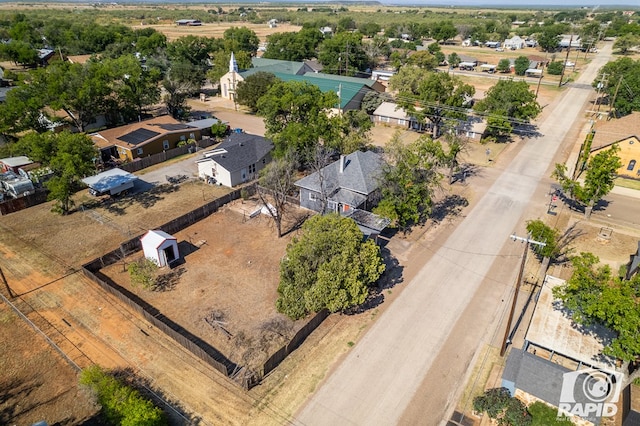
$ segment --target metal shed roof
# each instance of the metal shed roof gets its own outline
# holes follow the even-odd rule
[[[118,168],[114,168],[92,176],[82,179],[83,183],[99,192],[105,192],[113,188],[128,182],[136,180],[137,176]]]

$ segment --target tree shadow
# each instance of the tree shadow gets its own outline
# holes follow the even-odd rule
[[[311,216],[310,213],[300,211],[293,214],[291,224],[287,230],[282,232],[282,237],[287,235],[300,229],[306,220]]]
[[[156,279],[152,291],[157,292],[165,292],[173,290],[179,282],[180,278],[186,271],[185,267],[179,266],[169,272],[159,275]]]
[[[454,175],[451,184],[459,182],[462,184],[467,184],[466,180],[471,177],[481,176],[483,169],[478,166],[474,164],[468,163],[464,163],[466,164],[461,164],[459,169]]]
[[[595,203],[593,207],[593,211],[603,211],[607,209],[611,203],[610,201],[604,199],[600,199]]]
[[[564,232],[559,238],[557,246],[558,248],[558,253],[553,260],[553,264],[563,265],[570,261],[573,250],[572,244],[575,240],[581,236],[587,234],[582,230],[577,228],[578,222],[573,224],[568,228]]]
[[[24,382],[15,378],[9,381],[1,383],[3,388],[0,392],[0,406],[3,405],[12,400],[19,401],[26,401],[31,393],[38,388],[42,384],[31,380]],[[12,420],[24,411],[18,404],[12,404],[0,409],[0,424],[11,424]]]
[[[526,123],[514,126],[513,133],[517,135],[522,137],[535,138],[539,138],[544,135],[538,129],[537,125],[530,123]]]
[[[456,194],[446,196],[443,200],[441,200],[433,205],[431,215],[428,217],[436,223],[440,223],[445,219],[452,216],[456,217],[461,214],[462,210],[469,205],[468,199]]]

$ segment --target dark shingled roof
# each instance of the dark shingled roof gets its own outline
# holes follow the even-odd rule
[[[330,164],[322,169],[325,187],[325,191],[332,196],[340,191],[347,190],[359,194],[368,195],[378,188],[377,178],[381,175],[384,161],[381,156],[371,151],[356,151],[337,161]],[[295,182],[295,185],[317,192],[321,192],[320,182],[318,173],[314,173]],[[340,160],[345,162],[343,172],[340,172]]]
[[[223,149],[226,151],[209,157],[225,169],[231,172],[239,170],[257,162],[269,153],[273,148],[273,144],[270,140],[260,136],[243,133],[232,133],[229,137],[222,142],[216,149],[216,151]]]
[[[515,383],[515,388],[521,390],[557,407],[560,402],[563,384],[564,374],[573,372],[567,368],[543,358],[516,348],[512,347],[501,379]],[[585,385],[585,379],[590,377],[585,374],[580,374],[574,382],[572,395],[576,402],[581,403],[594,402],[584,393]],[[597,425],[600,423],[600,418],[592,415],[586,419]]]

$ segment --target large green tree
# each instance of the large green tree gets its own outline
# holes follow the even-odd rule
[[[421,120],[428,119],[433,127],[433,136],[437,137],[440,132],[440,128],[446,119],[462,119],[466,117],[464,106],[472,97],[476,88],[463,82],[459,77],[446,73],[438,73],[428,72],[423,80],[417,81],[417,87],[405,87],[399,88],[400,93],[398,104],[410,114]]]
[[[295,153],[299,161],[304,162],[306,156],[318,143],[327,147],[334,147],[338,141],[339,129],[338,123],[339,117],[331,117],[327,114],[329,110],[338,106],[338,96],[333,92],[321,92],[318,87],[307,82],[290,81],[292,82],[276,82],[259,100],[257,105],[259,114],[264,117],[268,137],[274,141],[275,149],[275,155],[281,157],[291,150]]]
[[[529,67],[530,63],[530,61],[527,56],[522,55],[522,56],[517,57],[514,62],[514,70],[516,75],[521,76],[525,75],[526,71]]]
[[[276,303],[277,310],[293,319],[302,318],[311,312],[318,312],[326,307],[331,313],[364,303],[369,292],[369,287],[377,281],[385,269],[378,247],[373,240],[363,241],[363,235],[354,221],[335,214],[314,216],[303,224],[301,237],[294,238],[287,248],[287,253],[280,266],[281,279],[278,289],[279,298]]]
[[[496,135],[500,135],[509,134],[513,129],[512,121],[527,122],[536,117],[541,112],[541,108],[536,99],[535,95],[529,88],[528,84],[524,81],[515,81],[512,79],[501,80],[487,91],[485,98],[475,104],[475,109],[478,111],[487,115],[488,127],[487,132]]]
[[[554,296],[562,301],[565,308],[569,309],[571,317],[576,323],[584,325],[599,324],[609,329],[615,333],[615,337],[611,340],[604,341],[603,354],[621,360],[623,364],[621,369],[625,374],[623,388],[629,383],[640,376],[640,370],[636,365],[634,371],[630,370],[630,363],[636,363],[640,355],[640,275],[635,275],[628,281],[614,274],[608,265],[600,265],[598,257],[590,253],[582,253],[572,259],[573,271],[570,279],[563,285],[553,289]]]
[[[437,168],[446,163],[446,155],[440,143],[427,136],[422,136],[412,144],[406,145],[400,140],[400,136],[397,132],[385,148],[386,161],[379,183],[382,199],[373,212],[392,220],[392,225],[406,232],[413,225],[421,222],[427,218],[431,211],[434,190],[442,177]]]
[[[84,134],[64,131],[60,133],[49,132],[40,134],[32,133],[27,135],[17,142],[17,149],[19,153],[41,162],[52,170],[54,175],[45,185],[49,191],[49,200],[55,200],[54,211],[64,214],[69,213],[74,204],[71,196],[78,187],[80,179],[95,172],[94,162],[98,155],[94,144],[90,137]]]
[[[238,83],[236,91],[236,98],[238,103],[242,105],[247,106],[252,113],[256,113],[259,99],[263,96],[276,81],[279,81],[274,74],[260,71],[248,76],[244,81]]]
[[[625,34],[624,36],[618,37],[614,43],[613,48],[619,50],[620,53],[624,55],[628,54],[630,49],[640,45],[640,36],[633,34]]]
[[[370,60],[363,48],[362,43],[362,35],[358,32],[351,33],[347,32],[336,33],[332,38],[325,39],[319,46],[318,59],[324,67],[324,72],[334,74],[352,76],[361,71],[365,71],[370,66]]]
[[[316,57],[316,49],[324,37],[321,32],[314,28],[302,28],[298,33],[293,32],[277,33],[268,36],[267,39],[268,44],[263,56],[264,58],[285,60],[292,61],[302,61],[306,59],[310,59]]]
[[[85,64],[62,62],[56,62],[41,72],[44,78],[46,91],[44,93],[46,104],[55,110],[64,110],[74,125],[81,131],[99,115],[107,111],[107,101],[113,92],[111,85],[112,75],[109,67],[100,62],[94,61],[89,61]]]
[[[593,86],[596,87],[601,83],[605,86],[601,90],[608,95],[612,102],[617,116],[623,116],[635,111],[640,111],[640,84],[640,60],[634,60],[628,57],[624,57],[608,63],[600,69],[600,75],[607,74],[608,76],[604,81],[599,78],[593,81]]]
[[[585,176],[583,184],[567,175],[567,167],[563,164],[556,164],[552,177],[558,181],[562,186],[564,191],[579,203],[584,204],[587,208],[584,212],[589,215],[593,206],[601,199],[612,190],[615,185],[615,179],[617,175],[617,171],[622,165],[620,159],[617,155],[620,149],[616,144],[610,148],[602,151],[592,157],[588,162]]]

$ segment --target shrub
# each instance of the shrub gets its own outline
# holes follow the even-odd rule
[[[151,259],[147,258],[143,258],[128,265],[128,270],[132,285],[136,286],[140,285],[145,289],[149,289],[153,288],[156,282],[156,278],[155,273],[159,266]]]
[[[560,75],[562,72],[563,66],[562,62],[558,61],[554,61],[548,64],[547,71],[550,75]]]
[[[80,383],[90,388],[94,393],[98,402],[101,406],[101,411],[108,423],[126,426],[157,426],[166,425],[167,421],[161,409],[157,407],[149,400],[145,398],[136,390],[124,384],[114,377],[103,370],[99,366],[95,365],[82,371],[80,378]]]

